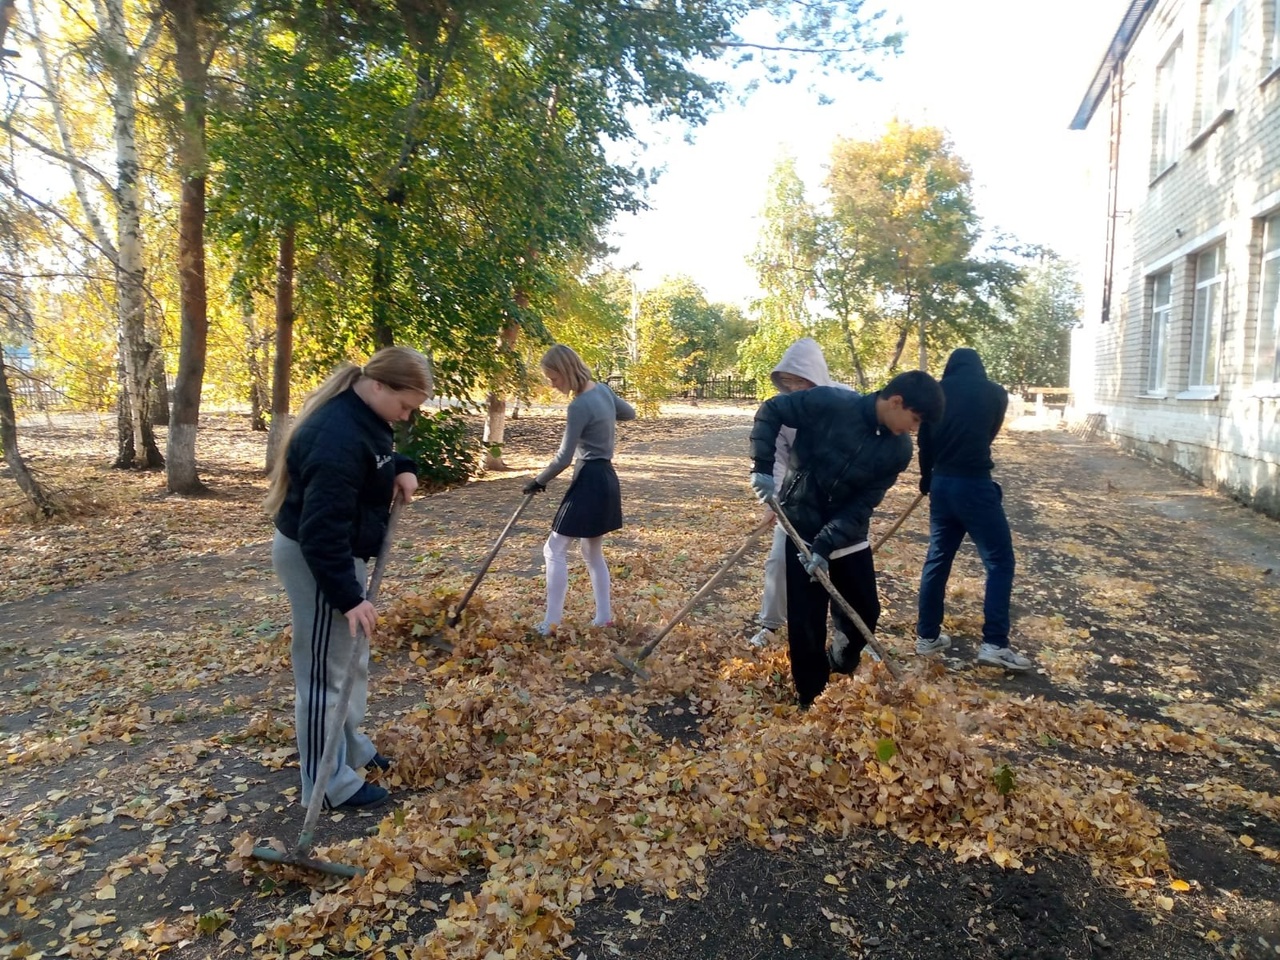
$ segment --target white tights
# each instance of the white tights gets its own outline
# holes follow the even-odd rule
[[[547,610],[544,622],[549,625],[558,624],[563,617],[564,605],[568,587],[568,549],[574,539],[552,531],[545,543],[543,553],[545,561],[547,597]],[[589,573],[595,602],[596,614],[592,625],[603,625],[612,619],[610,595],[610,574],[602,549],[603,537],[581,538],[580,549]]]

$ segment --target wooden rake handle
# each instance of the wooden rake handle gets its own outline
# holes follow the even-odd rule
[[[834,586],[827,572],[820,568],[813,575],[859,630],[867,644],[879,657],[895,680],[901,680],[901,674],[864,622],[850,604]],[[766,502],[776,515],[778,523],[782,525],[803,559],[807,562],[811,556],[811,552],[785,514],[775,496],[769,496]]]
[[[911,503],[889,528],[877,540],[871,548],[873,554],[877,552],[890,537],[892,537],[922,501],[927,494],[919,493]]]
[[[452,613],[447,619],[447,626],[452,627],[456,626],[467,604],[485,575],[503,543],[510,533],[519,518],[537,494],[531,493],[525,495],[523,499],[501,532],[494,545],[483,561],[475,577]]]
[[[759,536],[772,527],[772,518],[766,518],[748,534],[743,543],[727,557],[720,567],[664,627],[661,632],[646,644],[635,657],[637,663],[646,659],[666,635],[687,616],[708,593],[715,588],[727,573],[743,556],[751,547]]]
[[[350,662],[325,731],[325,745],[301,832],[294,851],[294,857],[306,857],[310,852],[314,833],[323,805],[328,785],[336,769],[339,745],[344,741],[343,729],[352,694],[365,631],[360,627],[353,642]],[[376,602],[395,530],[404,502],[397,492],[390,514],[387,527],[364,598],[372,603]]]

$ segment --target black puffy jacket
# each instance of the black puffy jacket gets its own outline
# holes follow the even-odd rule
[[[363,601],[363,585],[355,578],[353,558],[369,559],[377,554],[386,531],[396,474],[417,471],[413,461],[393,451],[393,430],[350,388],[322,404],[291,435],[285,455],[290,484],[274,524],[281,533],[297,542],[326,602],[344,614]]]
[[[909,435],[896,436],[878,423],[875,407],[878,394],[861,396],[851,391],[830,387],[819,387],[774,397],[764,402],[758,409],[750,439],[754,472],[772,474],[776,436],[782,425],[797,428],[790,463],[779,497],[789,519],[818,556],[829,557],[832,552],[867,539],[872,512],[911,460],[912,446]]]

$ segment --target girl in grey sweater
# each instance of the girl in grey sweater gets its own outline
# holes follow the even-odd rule
[[[596,383],[580,357],[569,347],[559,344],[552,346],[541,359],[540,369],[554,388],[573,397],[568,407],[565,432],[559,450],[545,468],[522,489],[525,494],[540,492],[576,458],[574,476],[559,507],[543,550],[546,572],[547,606],[545,618],[535,627],[542,636],[553,636],[561,619],[568,585],[567,554],[572,540],[577,538],[590,575],[596,610],[593,626],[606,626],[612,622],[609,570],[602,551],[603,536],[623,526],[619,483],[611,462],[614,453],[616,420],[634,420],[635,410],[603,383]]]

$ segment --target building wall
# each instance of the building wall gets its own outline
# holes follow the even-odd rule
[[[1100,241],[1097,262],[1085,265],[1087,314],[1075,350],[1081,375],[1073,380],[1080,412],[1105,414],[1105,431],[1123,448],[1164,462],[1273,515],[1280,516],[1280,386],[1254,381],[1263,219],[1280,211],[1280,70],[1275,70],[1271,45],[1277,6],[1275,0],[1242,0],[1241,44],[1234,81],[1234,109],[1224,112],[1203,108],[1205,87],[1215,81],[1204,60],[1208,5],[1194,0],[1164,0],[1156,4],[1125,58],[1119,86],[1121,112],[1115,253],[1110,317],[1101,317],[1103,257]],[[1189,389],[1197,257],[1221,242],[1225,249],[1225,279],[1216,391]],[[1185,111],[1177,128],[1181,142],[1172,165],[1161,168],[1157,161],[1157,74],[1181,37],[1179,87]],[[1149,390],[1148,367],[1151,352],[1153,276],[1171,271],[1172,300],[1166,389]],[[1103,100],[1086,129],[1105,161],[1110,133],[1109,102]]]

